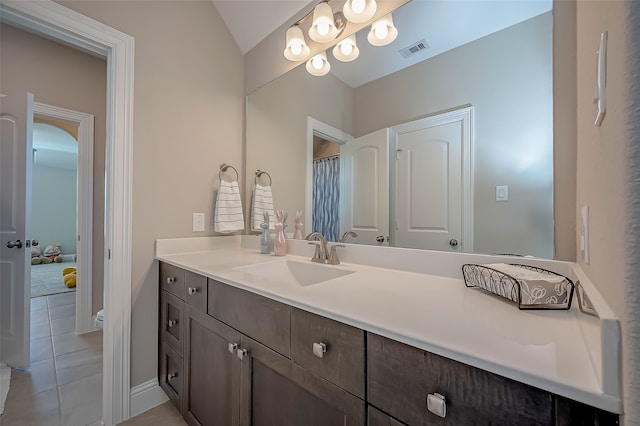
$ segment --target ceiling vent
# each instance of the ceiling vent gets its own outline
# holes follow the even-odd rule
[[[400,50],[399,52],[405,59],[410,57],[420,52],[429,48],[430,46],[425,39],[421,39],[423,40],[418,41],[407,47]]]

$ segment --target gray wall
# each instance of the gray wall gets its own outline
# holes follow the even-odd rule
[[[9,85],[34,94],[35,101],[94,115],[94,148],[93,221],[92,308],[94,313],[103,307],[103,254],[104,238],[103,234],[104,220],[104,171],[106,119],[106,63],[103,59],[92,56],[7,25],[0,25],[0,64],[2,64],[0,86]]]
[[[32,174],[32,208],[31,221],[32,237],[39,240],[41,253],[50,244],[61,244],[62,254],[76,254],[76,224],[77,174],[76,170],[49,167],[36,164],[33,165]]]
[[[480,253],[517,253],[553,258],[553,180],[552,13],[546,13],[415,65],[409,68],[355,89],[354,136],[364,135],[379,129],[466,105],[474,106],[474,251]],[[509,185],[509,202],[495,202],[495,185]]]
[[[352,131],[353,99],[353,90],[345,84],[330,74],[320,77],[310,76],[302,65],[292,70],[248,96],[247,109],[246,151],[247,190],[246,205],[250,207],[250,198],[256,169],[267,171],[273,179],[274,208],[288,211],[290,218],[288,231],[293,232],[293,219],[295,211],[305,211],[305,190],[307,135],[307,115],[324,123],[348,133]]]

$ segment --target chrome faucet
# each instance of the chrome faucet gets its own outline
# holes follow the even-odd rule
[[[347,237],[351,237],[356,238],[358,235],[353,231],[346,231],[348,232],[344,232],[339,242],[341,243],[345,243],[347,238]]]
[[[327,255],[327,244],[326,240],[322,234],[318,232],[312,232],[305,237],[305,240],[311,241],[308,243],[316,246],[314,254],[311,261],[321,263],[326,263],[328,258]],[[320,243],[311,242],[315,237]]]

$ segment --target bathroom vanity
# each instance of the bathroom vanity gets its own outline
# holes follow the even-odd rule
[[[439,424],[464,425],[478,424],[519,425],[617,425],[620,399],[595,389],[557,368],[582,367],[580,353],[559,353],[567,350],[560,341],[556,347],[523,329],[521,339],[532,339],[521,347],[540,360],[537,379],[528,369],[509,366],[506,358],[496,365],[500,357],[516,357],[527,363],[517,347],[501,346],[500,341],[510,332],[504,324],[488,332],[502,334],[492,341],[474,342],[474,323],[464,323],[483,309],[459,318],[462,324],[448,324],[447,309],[455,315],[457,301],[438,300],[449,289],[497,311],[512,309],[513,324],[539,320],[542,327],[565,327],[580,311],[526,313],[491,295],[465,287],[460,278],[437,277],[344,263],[325,273],[326,265],[307,266],[308,258],[260,256],[258,249],[245,248],[230,237],[203,250],[202,240],[188,252],[184,241],[158,242],[160,298],[159,355],[159,383],[190,425],[416,425]],[[432,299],[413,305],[410,300],[423,297],[423,293],[407,294],[407,286],[434,286]],[[543,361],[553,347],[556,374],[551,376]],[[593,345],[568,342],[574,351],[593,351]],[[443,322],[420,323],[432,314],[440,317]],[[460,342],[455,334],[468,330],[467,342]],[[401,310],[393,305],[408,296]],[[437,331],[444,329],[452,337],[444,337]],[[253,240],[246,238],[244,246],[250,246]],[[374,276],[387,285],[379,286]],[[560,365],[569,359],[574,365]],[[437,290],[435,280],[443,282]]]

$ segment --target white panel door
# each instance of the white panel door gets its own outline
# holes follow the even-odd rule
[[[396,227],[392,241],[394,246],[412,248],[451,251],[468,251],[471,247],[465,247],[464,225],[465,219],[464,208],[470,215],[471,204],[466,202],[469,189],[464,183],[469,177],[469,162],[464,159],[465,146],[469,147],[469,130],[468,115],[453,115],[449,113],[440,116],[430,117],[395,127],[397,152],[396,157],[395,217]]]
[[[340,203],[341,232],[354,231],[359,235],[355,238],[349,239],[349,243],[388,245],[389,227],[389,129],[383,129],[373,133],[351,140],[341,146],[340,157],[341,182]]]
[[[0,279],[0,362],[19,368],[29,368],[30,354],[30,248],[28,242],[30,205],[32,145],[33,94],[9,93],[0,97],[0,238]]]

